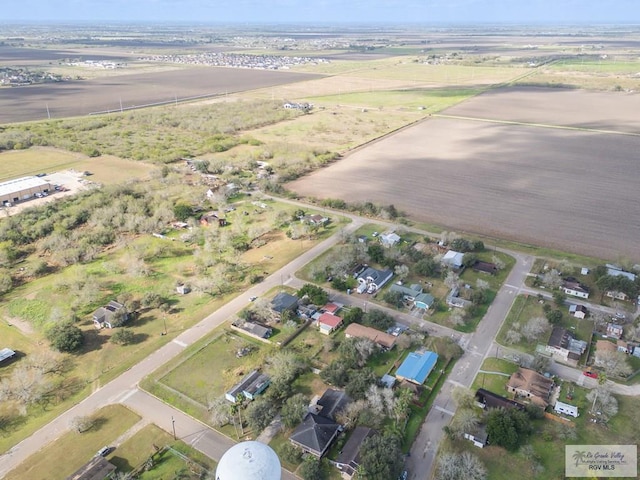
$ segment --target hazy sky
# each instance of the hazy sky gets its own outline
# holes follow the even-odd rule
[[[163,21],[215,23],[220,22],[350,22],[411,22],[420,23],[443,22],[449,23],[502,22],[533,23],[591,23],[640,22],[640,0],[3,0],[0,10],[0,22],[27,21],[115,21],[124,22]]]

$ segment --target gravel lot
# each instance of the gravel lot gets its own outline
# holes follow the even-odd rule
[[[350,202],[371,201],[380,204],[393,204],[414,219],[441,225],[450,230],[473,232],[615,260],[621,256],[640,260],[640,209],[636,201],[637,177],[637,153],[640,149],[640,136],[611,134],[444,118],[433,118],[355,152],[335,164],[289,184],[288,188],[301,194],[323,198],[340,198]],[[452,114],[554,124],[587,122],[600,128],[627,130],[640,127],[640,119],[632,117],[640,108],[640,96],[609,95],[612,101],[608,109],[592,108],[591,97],[606,104],[607,94],[537,89],[508,89],[476,98],[445,112]]]

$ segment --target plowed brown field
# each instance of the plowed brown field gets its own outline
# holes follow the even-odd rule
[[[640,207],[638,199],[640,136],[484,121],[480,118],[553,125],[569,125],[627,132],[640,130],[640,124],[636,112],[640,111],[640,96],[537,89],[505,89],[480,96],[448,110],[446,114],[479,119],[432,118],[355,152],[333,165],[289,184],[288,188],[301,194],[323,198],[340,198],[350,202],[371,201],[380,204],[393,204],[414,219],[441,225],[449,230],[473,232],[610,259],[624,256],[640,260]]]

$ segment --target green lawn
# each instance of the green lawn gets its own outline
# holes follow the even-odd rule
[[[508,375],[484,373],[478,373],[471,387],[471,391],[475,391],[480,387],[500,395],[505,395],[507,391],[505,387],[510,375],[518,370],[519,366],[516,364],[500,358],[489,357],[484,360],[481,369],[488,372],[500,372]]]
[[[537,298],[533,296],[523,295],[519,295],[514,301],[505,321],[502,326],[495,340],[502,345],[522,351],[531,354],[535,354],[537,343],[546,344],[551,331],[550,328],[546,334],[543,334],[537,342],[530,342],[523,338],[519,342],[511,344],[506,341],[507,332],[517,323],[520,323],[520,328],[531,318],[544,316],[544,312]]]
[[[110,405],[96,412],[92,417],[96,424],[89,430],[81,434],[73,431],[64,434],[53,443],[48,445],[7,474],[5,480],[37,480],[64,479],[90,460],[101,447],[108,445],[139,421],[140,417],[123,406],[117,405]],[[63,457],[64,461],[60,461]]]

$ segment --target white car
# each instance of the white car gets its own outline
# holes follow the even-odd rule
[[[251,296],[250,299],[251,302],[255,301],[257,298],[257,296]]]

